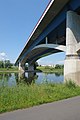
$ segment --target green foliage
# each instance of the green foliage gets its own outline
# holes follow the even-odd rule
[[[12,68],[10,67],[14,65],[13,64],[9,62],[11,61],[9,60],[5,60],[4,63],[5,68]]]
[[[23,108],[27,108],[35,105],[39,105],[45,103],[51,102],[63,99],[75,96],[80,95],[80,87],[76,86],[73,90],[73,87],[68,87],[64,84],[53,84],[45,83],[38,85],[34,84],[34,83],[30,85],[24,84],[25,83],[21,83],[16,86],[14,87],[6,87],[8,86],[4,87],[5,86],[1,87],[0,88],[0,113],[13,110]]]
[[[67,81],[66,81],[65,85],[69,88],[75,88],[76,86],[76,85],[73,81],[69,80]]]
[[[63,69],[64,67],[64,65],[60,65],[58,64],[54,67],[57,69]]]
[[[45,66],[45,69],[50,69],[50,67],[49,66]]]
[[[5,72],[10,73],[14,72],[12,73],[17,72],[18,72],[18,67],[13,67],[13,66],[10,68],[0,68],[0,73],[7,73]]]
[[[14,65],[11,63],[10,64],[10,60],[6,60],[4,61],[0,61],[0,68],[10,68]]]
[[[56,68],[48,66],[38,66],[37,69],[42,71],[46,73],[56,73],[63,74],[63,68],[56,69]]]
[[[4,62],[2,61],[0,61],[0,68],[4,68]]]
[[[35,61],[34,67],[35,71],[37,66],[38,67],[39,66],[37,61],[36,63]]]

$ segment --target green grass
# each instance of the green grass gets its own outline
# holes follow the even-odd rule
[[[14,67],[10,68],[0,68],[0,73],[6,72],[4,73],[9,72],[18,72],[18,68],[17,67]]]
[[[75,88],[73,84],[72,86],[71,83],[67,83],[67,85],[65,84],[52,84],[46,83],[38,85],[34,84],[30,85],[27,85],[22,83],[14,87],[0,87],[0,113],[7,112],[5,111],[10,111],[18,109],[26,108],[31,107],[37,105],[44,104],[42,103],[47,103],[60,100],[75,96],[79,96],[80,94],[80,87],[79,87],[75,85]]]
[[[41,67],[37,67],[37,69],[43,72],[50,73],[59,73],[63,74],[63,68],[61,69],[56,69],[52,67],[48,67],[40,66]]]

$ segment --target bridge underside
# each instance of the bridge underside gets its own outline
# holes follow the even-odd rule
[[[39,48],[35,49],[34,48],[39,45],[48,44],[60,45],[64,45],[65,47],[66,43],[66,21],[64,20],[56,29],[51,31],[47,36],[47,44],[46,42],[46,38],[45,36],[42,40],[41,38],[42,36],[43,35],[39,36],[40,40],[38,39],[34,41],[36,42],[33,42],[32,46],[28,49],[31,49],[29,51],[27,50],[23,56],[21,61],[22,63],[26,63],[27,61],[27,64],[30,60],[32,62],[44,56],[45,56],[55,53],[60,52],[65,50],[56,49],[53,47],[54,48],[47,47],[43,47],[43,46]]]

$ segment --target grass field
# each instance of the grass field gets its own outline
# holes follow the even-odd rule
[[[0,113],[6,112],[7,111],[11,111],[13,110],[26,108],[31,107],[37,105],[44,104],[42,103],[47,103],[60,100],[63,99],[69,98],[75,96],[79,96],[80,94],[80,87],[79,87],[74,84],[70,82],[71,83],[61,84],[44,83],[39,85],[34,84],[30,85],[29,85],[22,83],[14,87],[0,87]]]
[[[13,67],[11,68],[0,68],[0,73],[11,72],[18,72],[18,68],[17,67]]]
[[[56,69],[52,67],[49,67],[45,66],[47,67],[42,66],[38,66],[40,67],[37,67],[37,69],[43,72],[54,73],[62,73],[63,74],[64,69],[63,68],[61,69]]]

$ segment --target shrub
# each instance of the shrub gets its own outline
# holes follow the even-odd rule
[[[66,81],[66,84],[65,85],[69,88],[75,88],[76,87],[76,83],[74,81],[70,80]]]

